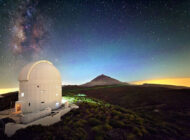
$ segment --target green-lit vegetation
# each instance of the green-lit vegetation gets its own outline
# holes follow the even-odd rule
[[[70,103],[76,103],[74,104],[81,103],[86,103],[84,102],[88,103],[99,104],[104,104],[105,106],[109,106],[110,104],[98,99],[94,98],[90,97],[92,98],[90,98],[86,96],[76,96],[73,94],[68,94],[67,96],[63,96],[62,99],[62,101],[63,103],[67,101]]]
[[[93,99],[82,96],[74,96],[71,95],[67,96],[63,96],[62,99],[63,104],[66,100],[67,101],[70,103],[74,103],[85,102],[93,103],[97,103],[97,100],[94,99],[93,101]]]
[[[87,95],[84,94],[80,93],[75,96],[83,97]]]

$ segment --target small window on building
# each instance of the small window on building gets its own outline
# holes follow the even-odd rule
[[[39,88],[39,85],[37,85],[37,88]]]
[[[24,97],[24,92],[22,92],[21,95],[21,97]]]
[[[56,93],[56,96],[58,96],[58,93]]]
[[[30,106],[30,102],[28,105]]]

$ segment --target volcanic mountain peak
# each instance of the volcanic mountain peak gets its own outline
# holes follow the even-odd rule
[[[110,77],[103,74],[102,74],[98,76],[91,81],[91,82],[96,81],[103,81],[107,80],[105,81],[109,80],[110,82],[110,80],[114,81],[112,80],[116,81],[120,82],[119,81]]]
[[[89,82],[85,84],[81,85],[84,86],[90,86],[105,85],[111,85],[122,84],[124,83],[120,81],[110,77],[103,74],[101,75],[100,75],[95,78]]]

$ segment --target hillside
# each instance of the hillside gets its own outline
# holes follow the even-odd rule
[[[85,84],[84,84],[80,86],[89,87],[101,85],[111,85],[124,84],[124,83],[120,81],[110,77],[103,74],[101,75],[100,75],[95,78],[89,82]]]
[[[104,101],[111,103],[111,104],[118,105],[127,109],[131,109],[143,118],[154,119],[153,123],[160,123],[172,125],[174,128],[178,128],[180,129],[181,137],[183,136],[187,137],[186,139],[190,138],[189,134],[190,128],[189,121],[190,123],[190,89],[173,89],[164,87],[150,86],[152,87],[136,86],[122,85],[118,85],[116,86],[102,86],[83,89],[68,90],[66,91],[70,94],[74,94],[81,93],[85,94],[89,97],[103,100]],[[170,133],[171,137],[174,133]]]
[[[180,130],[176,128],[169,124],[163,124],[163,122],[156,122],[152,119],[148,118],[142,118],[136,113],[128,109],[125,109],[121,107],[108,104],[100,101],[94,100],[94,103],[83,102],[79,103],[80,109],[74,110],[68,113],[67,115],[63,116],[61,121],[51,126],[41,126],[39,125],[35,126],[31,126],[25,129],[18,130],[15,135],[12,136],[11,139],[26,139],[30,140],[37,139],[43,140],[50,139],[60,139],[73,140],[73,139],[80,140],[78,139],[85,140],[124,140],[128,139],[130,140],[139,139],[143,140],[162,139],[179,139],[181,135]],[[6,136],[3,138],[6,139]]]
[[[189,131],[190,131],[190,90],[188,89],[174,89],[163,87],[152,86],[148,87],[144,86],[116,85],[109,85],[104,86],[85,87],[75,86],[63,86],[63,96],[70,101],[77,103],[79,105],[79,109],[73,111],[62,117],[62,121],[48,127],[36,126],[29,127],[18,131],[11,139],[20,139],[24,138],[31,139],[73,139],[96,140],[102,139],[117,140],[131,139],[150,140],[154,139],[159,140],[165,139],[166,140],[186,140],[190,139]],[[7,94],[5,98],[6,102],[14,102],[17,93]],[[78,96],[79,93],[87,96],[82,97]],[[0,106],[3,105],[4,102],[0,102]],[[3,139],[6,139],[6,136],[2,136]],[[8,104],[4,107],[8,108]]]

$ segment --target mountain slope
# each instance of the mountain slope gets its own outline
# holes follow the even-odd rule
[[[94,86],[103,85],[111,85],[124,84],[124,83],[120,81],[110,77],[103,74],[96,77],[96,78],[85,84],[81,85],[82,86],[90,87]]]

